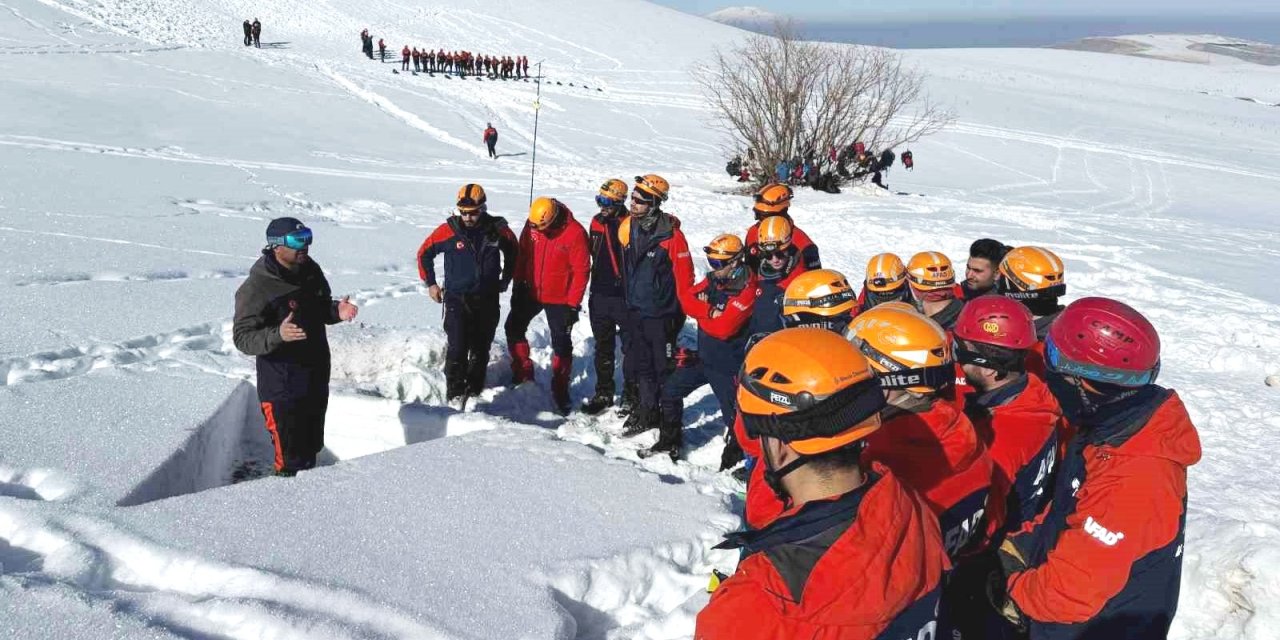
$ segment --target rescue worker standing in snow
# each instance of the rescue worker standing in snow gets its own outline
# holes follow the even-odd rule
[[[483,140],[487,147],[488,153],[490,158],[497,159],[496,146],[498,139],[498,133],[491,123],[487,123],[486,128],[483,133]]]
[[[639,400],[633,358],[628,355],[629,325],[627,304],[624,295],[623,268],[623,249],[618,233],[623,220],[627,216],[626,203],[628,192],[627,184],[620,179],[609,179],[602,185],[596,197],[599,212],[593,217],[590,227],[590,247],[592,267],[590,282],[589,319],[595,343],[594,366],[596,377],[595,394],[583,403],[582,412],[595,416],[614,404],[615,389],[616,337],[621,339],[623,357],[623,391],[619,414],[629,414]]]
[[[402,50],[402,64],[401,71],[409,71],[410,67],[411,53],[410,47],[406,44]]]
[[[1050,505],[1039,517],[1004,542],[999,551],[1007,597],[996,590],[993,604],[1012,624],[1029,632],[1031,638],[1164,640],[1177,610],[1186,519],[1187,469],[1201,458],[1199,437],[1177,392],[1154,384],[1160,367],[1160,337],[1148,320],[1128,305],[1105,298],[1084,298],[1069,305],[1051,326],[1046,341],[1049,386],[1077,431],[1060,466]]]
[[[734,575],[721,583],[697,618],[695,640],[773,640],[781,638],[844,638],[862,640],[937,637],[937,613],[944,572],[949,568],[934,515],[920,497],[901,483],[890,468],[876,464],[865,465],[861,455],[864,440],[880,428],[880,410],[886,401],[865,358],[847,341],[833,332],[816,328],[784,329],[761,340],[745,357],[737,403],[749,434],[759,439],[769,487],[786,509],[767,529],[731,533],[719,548],[741,548],[742,558]]]
[[[769,217],[780,216],[786,219],[792,230],[792,243],[800,254],[800,259],[807,271],[822,268],[817,246],[804,231],[796,227],[789,213],[790,203],[794,195],[792,188],[786,184],[772,183],[763,187],[756,193],[753,208],[756,222],[747,230],[744,242],[750,251],[749,264],[753,270],[757,270],[762,258],[757,251],[761,221]]]
[[[623,437],[630,437],[661,426],[660,400],[662,389],[673,369],[678,334],[685,321],[678,297],[680,291],[692,285],[693,270],[687,242],[676,218],[662,210],[661,205],[668,198],[670,186],[666,179],[654,174],[636,177],[631,199],[630,216],[623,220],[619,230],[619,239],[624,248],[624,289],[632,326],[630,336],[631,357],[635,357],[640,406],[627,417]],[[674,440],[663,443],[668,451],[674,448]]]
[[[449,403],[460,405],[467,396],[477,395],[483,390],[490,349],[500,316],[499,293],[506,291],[513,277],[518,247],[517,239],[504,218],[488,215],[486,193],[479,184],[466,184],[459,190],[456,203],[458,211],[429,235],[418,250],[419,271],[433,301],[444,304],[444,328],[448,336],[445,362],[446,398]],[[438,255],[444,255],[444,288],[438,284],[434,262]]]
[[[257,387],[261,409],[274,446],[274,468],[277,475],[290,476],[315,466],[317,455],[324,447],[324,428],[329,394],[330,354],[325,325],[355,319],[359,309],[346,298],[335,301],[321,267],[308,257],[314,234],[296,218],[278,218],[269,223],[266,233],[267,246],[236,293],[232,340],[241,352],[256,357]]]
[[[529,216],[520,236],[510,311],[505,324],[505,331],[511,357],[512,383],[517,385],[534,379],[534,367],[526,334],[528,326],[538,313],[545,311],[553,350],[551,391],[556,410],[564,416],[570,412],[569,381],[573,359],[572,328],[579,318],[582,299],[586,290],[590,269],[587,233],[566,205],[554,199],[541,196],[531,204]]]
[[[910,302],[910,290],[908,286],[906,266],[895,253],[880,253],[869,259],[865,272],[864,286],[858,297],[858,306],[853,315],[872,309],[881,304],[894,301]]]
[[[907,276],[913,301],[918,311],[938,324],[945,330],[949,331],[953,328],[964,303],[959,297],[960,289],[955,283],[955,275],[951,261],[945,254],[935,251],[926,251],[915,254],[907,264]]]
[[[758,223],[758,233],[752,250],[759,260],[757,271],[757,300],[752,313],[749,332],[753,335],[769,334],[782,328],[782,298],[787,287],[795,278],[807,271],[800,249],[794,243],[793,228],[788,219],[782,216],[770,216]]]
[[[746,264],[745,246],[737,236],[725,233],[715,238],[704,250],[711,270],[705,279],[680,293],[679,298],[684,312],[698,323],[697,351],[678,350],[675,371],[663,389],[660,445],[674,442],[669,449],[654,446],[659,451],[666,450],[675,458],[682,444],[683,420],[683,398],[708,383],[720,405],[722,421],[726,425],[725,447],[722,453],[720,471],[731,468],[744,458],[734,433],[736,378],[745,355],[749,321],[756,294],[755,278]]]

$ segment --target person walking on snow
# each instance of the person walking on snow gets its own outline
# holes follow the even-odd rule
[[[720,471],[727,470],[741,461],[743,455],[732,429],[736,414],[736,379],[745,356],[749,321],[757,292],[755,277],[745,263],[746,251],[741,239],[731,234],[721,234],[704,248],[710,270],[705,279],[680,292],[679,297],[683,311],[698,323],[697,351],[678,350],[675,371],[663,387],[660,441],[673,442],[669,453],[674,457],[679,453],[682,443],[684,398],[704,385],[710,385],[720,407],[722,421],[726,428]]]
[[[259,403],[274,447],[274,469],[277,475],[290,476],[315,466],[317,454],[322,450],[330,380],[330,352],[325,326],[355,319],[359,309],[345,297],[335,301],[321,267],[308,257],[314,234],[298,219],[285,217],[272,220],[266,229],[266,247],[235,295],[233,342],[239,351],[255,357]]]
[[[411,52],[410,47],[406,44],[402,50],[402,64],[401,71],[408,71],[410,63],[411,56]]]
[[[922,498],[900,481],[893,469],[863,459],[863,442],[881,428],[879,412],[886,403],[866,360],[846,339],[819,328],[792,328],[762,339],[746,356],[737,402],[749,435],[760,440],[768,490],[784,510],[769,528],[731,533],[717,548],[742,550],[736,573],[718,585],[696,620],[696,640],[774,640],[783,638],[866,639],[936,638],[940,592],[949,564],[940,539],[937,521]]]
[[[511,305],[505,326],[505,332],[512,360],[513,386],[534,379],[534,370],[530,346],[526,338],[527,326],[540,313],[545,311],[553,349],[551,390],[556,409],[562,416],[570,413],[569,380],[573,360],[572,327],[578,321],[590,271],[590,261],[586,231],[564,204],[552,198],[540,197],[531,204],[529,216],[520,236]]]
[[[252,42],[252,26],[249,20],[245,19],[243,23],[244,42],[244,46],[250,46]]]
[[[496,146],[498,139],[498,133],[491,123],[486,123],[487,128],[483,131],[483,140],[487,147],[488,151],[489,157],[493,159],[497,159]]]
[[[589,415],[597,415],[614,404],[615,387],[616,337],[622,342],[623,393],[619,409],[621,415],[629,414],[635,407],[638,397],[634,367],[634,357],[630,356],[629,341],[630,321],[624,294],[623,269],[623,249],[618,234],[622,222],[626,215],[627,184],[620,179],[609,179],[602,185],[596,197],[599,212],[592,218],[589,234],[592,269],[590,279],[589,320],[595,342],[594,367],[596,378],[595,394],[584,402],[581,411]]]
[[[418,250],[418,264],[421,277],[428,287],[428,294],[433,301],[444,304],[444,328],[448,336],[445,360],[446,400],[461,408],[466,397],[477,395],[483,390],[490,349],[500,316],[499,294],[506,291],[513,277],[519,243],[504,218],[488,215],[486,191],[478,184],[466,184],[457,194],[457,213],[435,229]],[[434,262],[437,255],[444,255],[444,288],[438,284]]]
[[[1177,611],[1187,511],[1187,469],[1201,459],[1201,444],[1186,408],[1176,392],[1155,384],[1161,361],[1160,337],[1147,319],[1127,304],[1098,297],[1076,300],[1055,319],[1046,338],[1047,383],[1076,432],[1060,465],[1049,508],[999,547],[1001,572],[993,574],[992,604],[1013,626],[1034,638],[1164,640]]]
[[[257,48],[261,48],[260,39],[262,25],[256,17],[251,26],[253,44]]]
[[[637,177],[631,200],[630,214],[619,227],[619,239],[623,246],[624,290],[632,324],[630,346],[636,360],[636,373],[639,395],[639,407],[629,415],[624,426],[623,437],[631,437],[661,426],[660,402],[663,387],[672,371],[672,362],[676,352],[677,337],[685,319],[678,297],[680,291],[693,285],[693,269],[687,242],[677,219],[660,208],[668,197],[670,186],[666,179],[654,174]],[[650,451],[676,451],[677,441],[669,438],[659,441]]]

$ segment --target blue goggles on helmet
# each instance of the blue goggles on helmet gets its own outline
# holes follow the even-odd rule
[[[1160,368],[1159,361],[1151,370],[1141,371],[1126,370],[1073,360],[1065,356],[1050,337],[1045,338],[1045,360],[1049,369],[1059,374],[1124,387],[1141,387],[1155,382]]]
[[[596,202],[599,207],[604,208],[624,207],[625,201],[611,198],[599,193],[596,197]]]
[[[274,246],[283,246],[295,250],[301,250],[311,245],[313,241],[313,234],[310,228],[304,228],[296,230],[284,236],[268,237],[267,240],[269,245]]]

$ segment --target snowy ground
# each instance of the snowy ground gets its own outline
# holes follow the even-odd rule
[[[465,181],[485,184],[495,212],[518,222],[527,203],[535,84],[403,74],[359,56],[358,32],[366,26],[389,44],[460,48],[545,60],[536,192],[559,196],[587,217],[594,189],[604,178],[657,170],[675,185],[671,205],[694,245],[747,226],[750,204],[719,169],[724,157],[687,73],[688,64],[741,32],[639,1],[571,2],[278,2],[262,8],[241,0],[1,0],[0,13],[0,293],[0,636],[19,638],[674,638],[689,637],[709,567],[732,568],[733,557],[708,548],[735,523],[736,485],[718,473],[717,406],[707,393],[687,401],[687,462],[635,458],[654,436],[617,440],[618,419],[559,418],[549,411],[546,383],[550,352],[544,323],[532,329],[539,385],[508,388],[504,342],[495,343],[489,390],[467,414],[442,408],[440,312],[417,282],[414,252]],[[908,52],[931,76],[931,90],[959,113],[957,126],[914,147],[918,169],[889,176],[895,192],[801,193],[793,210],[829,265],[856,275],[873,252],[941,249],[960,262],[972,238],[1054,246],[1068,262],[1071,295],[1100,294],[1127,299],[1152,317],[1165,340],[1164,381],[1182,391],[1205,443],[1205,461],[1192,470],[1187,552],[1176,638],[1276,638],[1280,624],[1280,472],[1265,462],[1280,443],[1280,391],[1262,382],[1280,371],[1280,227],[1274,205],[1280,184],[1280,70],[1200,51],[1201,65],[1058,49]],[[361,304],[360,322],[331,329],[335,363],[326,467],[292,480],[259,479],[269,455],[252,391],[252,362],[230,346],[231,295],[257,255],[266,221],[279,215],[298,215],[316,228],[315,256],[337,290]],[[574,398],[589,394],[591,337],[577,326]],[[239,24],[255,13],[264,23],[263,50],[241,48]],[[487,160],[478,137],[488,120],[501,130],[500,161]]]

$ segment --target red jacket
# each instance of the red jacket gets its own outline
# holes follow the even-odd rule
[[[1012,384],[994,392],[971,395],[967,413],[979,437],[986,446],[994,464],[988,515],[989,532],[999,538],[1006,532],[1019,530],[1042,511],[1051,496],[1058,453],[1057,437],[1059,426],[1064,420],[1058,403],[1043,381],[1033,375],[1026,375],[1022,384]],[[996,506],[1007,507],[997,511]]]
[[[1020,533],[1009,538],[1030,567],[1008,576],[1008,594],[1030,622],[1032,638],[1165,638],[1177,607],[1183,553],[1187,492],[1187,468],[1200,460],[1201,448],[1197,433],[1178,394],[1152,385],[1096,423],[1081,429],[1060,466],[1051,505]]]
[[[496,138],[497,134],[496,128],[489,127],[484,130],[483,135],[483,140],[486,144],[489,142],[491,138]]]
[[[723,293],[713,291],[706,301],[698,298],[700,293],[708,292],[711,282],[709,278],[705,278],[692,286],[678,291],[679,300],[685,315],[696,320],[700,331],[717,340],[726,341],[739,337],[751,317],[757,289],[754,275],[749,274],[745,285],[737,294],[730,297]],[[713,297],[724,297],[723,304],[717,304]],[[712,310],[719,310],[719,316],[711,317]]]
[[[934,517],[918,495],[904,487],[889,470],[876,466],[868,484],[844,496],[808,503],[783,517],[767,531],[747,533],[743,544],[746,555],[733,576],[720,585],[697,618],[695,640],[769,640],[788,639],[863,640],[935,637],[937,611],[941,579],[949,566]]]
[[[944,544],[952,558],[986,535],[979,528],[986,506],[993,470],[993,463],[969,419],[949,402],[938,398],[922,412],[894,410],[888,411],[880,429],[868,436],[862,460],[884,464],[898,475],[904,484],[917,490],[938,516],[943,533]]]
[[[587,286],[590,264],[587,236],[585,229],[578,223],[569,208],[563,207],[564,220],[546,232],[539,232],[526,222],[520,236],[514,281],[527,284],[534,299],[541,304],[564,305],[580,307]]]
[[[411,53],[411,52],[410,48],[406,45],[402,50],[402,56],[406,59],[410,57]]]

